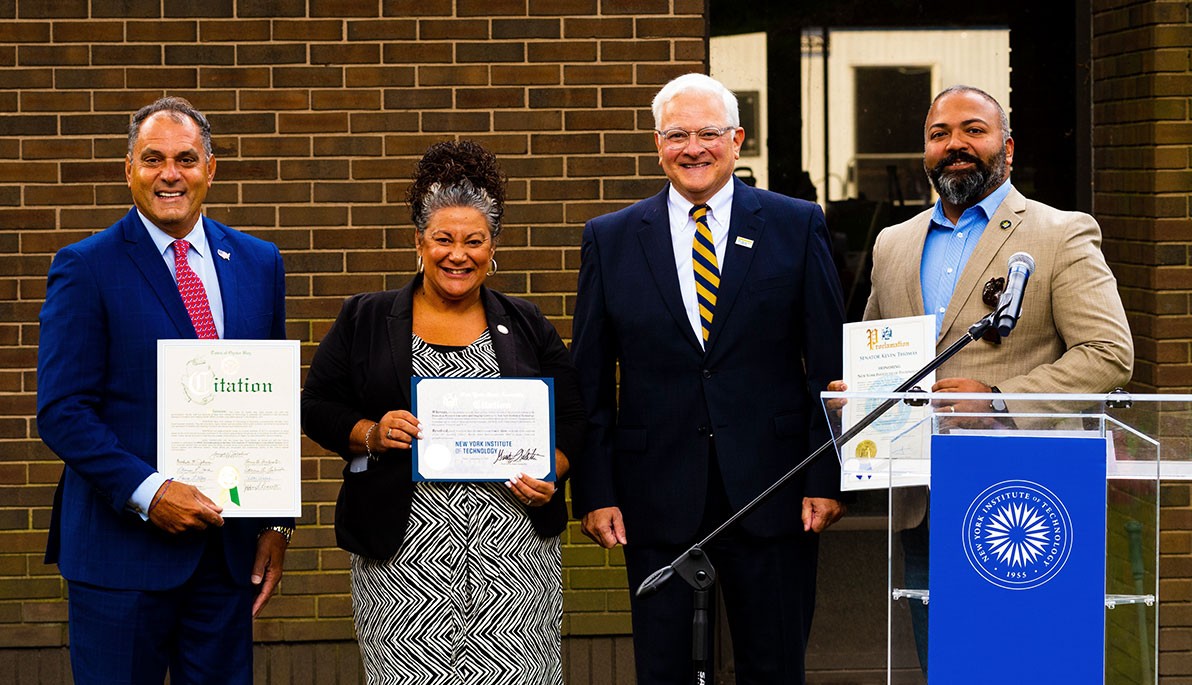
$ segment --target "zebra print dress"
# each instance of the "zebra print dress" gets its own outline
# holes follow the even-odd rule
[[[562,612],[560,538],[543,539],[536,534],[521,504],[515,500],[504,483],[455,483],[417,482],[403,546],[393,558],[381,562],[352,554],[352,596],[356,630],[368,681],[372,685],[561,684],[560,629]],[[466,348],[434,348],[415,335],[413,339],[413,373],[421,377],[497,377],[499,373],[490,335],[487,330]]]

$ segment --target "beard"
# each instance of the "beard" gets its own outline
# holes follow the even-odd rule
[[[1001,150],[985,160],[958,150],[951,153],[936,165],[926,170],[933,187],[950,204],[966,208],[974,205],[1002,183],[1007,175],[1007,158],[1004,144]],[[946,167],[957,162],[968,162],[973,164],[973,169],[950,171]]]

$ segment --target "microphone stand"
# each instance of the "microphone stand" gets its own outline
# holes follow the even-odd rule
[[[827,441],[725,521],[703,539],[692,546],[668,565],[655,571],[642,582],[636,592],[637,598],[646,598],[658,592],[673,576],[678,575],[694,589],[693,631],[692,655],[695,667],[695,684],[703,685],[709,682],[707,644],[709,621],[710,588],[715,582],[716,573],[704,550],[720,534],[767,501],[796,475],[822,454],[838,443],[843,444],[855,437],[897,403],[898,399],[888,398],[835,440]],[[967,332],[930,362],[895,389],[893,393],[905,393],[970,343],[982,337],[990,329],[1005,307],[1004,305],[970,326]]]

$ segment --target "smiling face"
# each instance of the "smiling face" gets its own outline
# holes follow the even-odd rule
[[[720,137],[708,147],[704,147],[694,134],[688,137],[687,145],[677,149],[668,147],[660,134],[654,133],[661,167],[672,184],[683,197],[695,204],[705,203],[731,179],[745,134],[744,129],[736,128]],[[703,92],[691,91],[680,93],[662,106],[657,129],[664,131],[677,128],[692,132],[708,127],[724,128],[729,126],[728,115],[721,99]]]
[[[169,112],[157,112],[141,124],[134,149],[126,159],[126,177],[135,205],[155,225],[174,238],[184,237],[196,223],[202,210],[202,204],[215,175],[216,161],[205,153],[199,128],[189,117]]]
[[[479,210],[471,207],[447,207],[434,211],[429,217],[426,228],[416,249],[424,264],[424,277],[423,286],[427,294],[448,302],[459,302],[478,297],[479,288],[485,281],[495,249],[487,220]]]
[[[1013,159],[1014,141],[1010,138],[1003,141],[999,110],[977,92],[961,91],[947,94],[940,98],[929,112],[925,127],[925,144],[924,165],[929,177],[944,203],[962,211],[982,200],[1002,184],[1009,175]]]

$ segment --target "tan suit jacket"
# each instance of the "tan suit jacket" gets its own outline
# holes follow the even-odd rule
[[[980,340],[970,343],[937,371],[936,378],[974,378],[1007,393],[1102,393],[1126,384],[1132,375],[1133,343],[1116,282],[1100,250],[1101,234],[1097,222],[1087,214],[1061,211],[1026,198],[1013,188],[993,216],[963,270],[946,309],[937,344],[937,354],[965,334],[968,328],[992,310],[982,299],[982,288],[989,279],[1006,275],[1009,256],[1023,250],[1031,255],[1037,265],[1024,293],[1021,317],[1012,333],[998,344]],[[865,320],[924,315],[920,275],[921,260],[932,211],[928,210],[905,222],[882,230],[873,249],[872,291],[864,315]],[[925,516],[927,501],[922,488],[897,490],[894,507],[897,529],[915,527]]]

